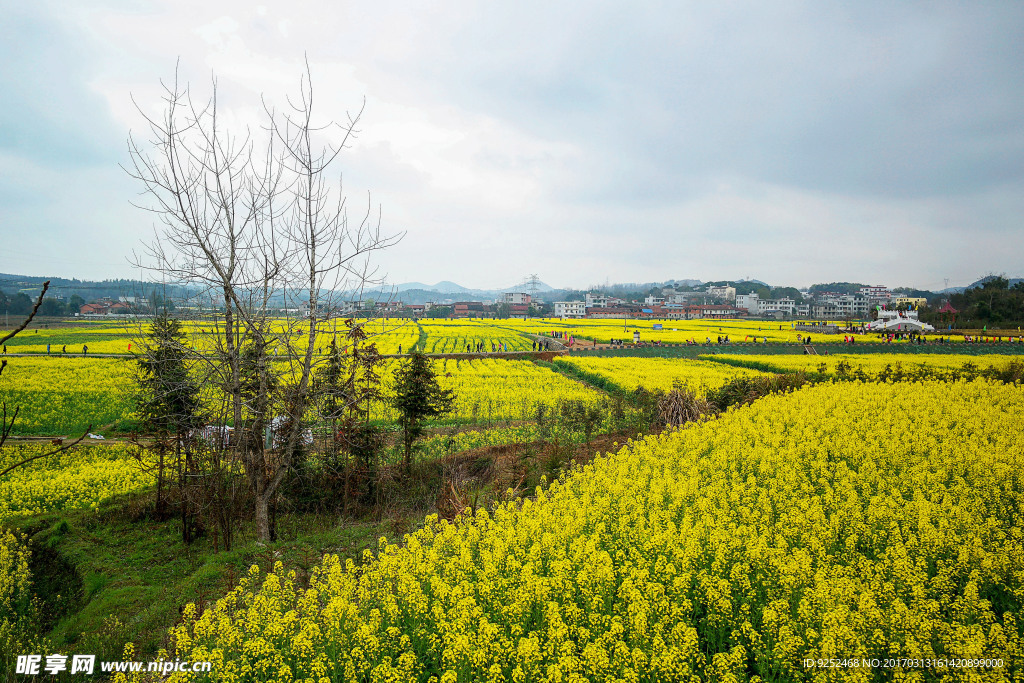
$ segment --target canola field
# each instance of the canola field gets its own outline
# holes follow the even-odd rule
[[[116,325],[108,323],[89,323],[73,326],[51,327],[24,331],[6,342],[8,353],[31,353],[46,354],[48,344],[52,355],[82,355],[84,346],[88,346],[89,353],[129,353],[128,345],[133,342],[134,329],[124,325]]]
[[[609,342],[613,339],[632,343],[634,332],[638,332],[642,343],[679,344],[717,342],[720,336],[735,344],[770,343],[798,344],[809,334],[814,345],[843,345],[844,335],[797,331],[794,322],[763,321],[735,319],[712,320],[588,319],[427,319],[376,318],[359,321],[380,353],[387,355],[408,353],[414,346],[427,353],[460,353],[491,350],[532,351],[532,334],[551,338],[553,333],[574,337],[579,345]],[[125,322],[120,324],[88,323],[26,331],[8,342],[9,353],[46,354],[49,343],[51,355],[81,355],[86,345],[90,354],[132,355],[144,335],[144,324]],[[283,356],[290,346],[297,353],[304,352],[308,340],[302,319],[274,321],[268,332],[272,349]],[[185,328],[192,346],[198,350],[213,351],[219,341],[219,330],[212,322],[185,322]],[[316,353],[325,354],[332,338],[344,345],[345,322],[339,318],[318,323]],[[879,334],[856,335],[857,343],[873,346],[906,347],[910,342],[901,339],[889,345]],[[963,344],[963,337],[945,335],[944,340]]]
[[[810,334],[814,343],[843,343],[843,335],[829,335],[795,331],[792,322],[756,321],[734,319],[714,320],[652,320],[630,319],[625,321],[609,319],[534,319],[501,321],[509,327],[526,332],[549,335],[553,332],[561,332],[566,336],[571,335],[577,339],[577,343],[594,342],[605,344],[614,339],[632,343],[634,331],[640,333],[640,341],[646,343],[658,342],[674,344],[717,342],[718,337],[728,337],[731,343],[759,343],[766,338],[769,343],[799,343],[801,338]],[[858,335],[857,342],[878,342],[882,340],[875,335]],[[664,328],[659,330],[653,327],[659,324]]]
[[[756,370],[730,366],[705,360],[654,358],[606,357],[583,357],[557,358],[554,365],[568,366],[580,372],[583,376],[600,378],[627,392],[633,391],[640,387],[650,390],[671,390],[677,382],[701,398],[710,390],[717,389],[735,377],[763,374]]]
[[[1019,357],[1001,354],[976,355],[958,354],[845,354],[838,353],[826,355],[769,355],[725,354],[703,355],[699,358],[715,362],[760,369],[779,373],[800,371],[820,372],[821,366],[825,365],[825,374],[834,374],[839,363],[847,364],[851,372],[859,369],[869,375],[875,375],[886,367],[894,368],[899,366],[906,372],[927,368],[937,370],[959,369],[969,363],[980,369],[991,368],[1002,369]]]
[[[0,479],[0,524],[11,517],[33,515],[67,509],[94,508],[102,501],[114,496],[143,489],[154,484],[152,475],[143,472],[133,455],[134,446],[120,444],[78,446],[68,451],[36,460],[13,470]],[[51,444],[8,445],[0,451],[0,470],[30,457],[54,450]]]
[[[17,405],[20,409],[17,417],[15,433],[78,436],[91,424],[94,432],[129,428],[135,420],[130,395],[133,385],[133,367],[128,360],[106,358],[50,357],[35,358],[21,357],[9,361],[0,380],[0,402],[6,402],[9,412]]]
[[[606,397],[604,393],[529,361],[482,358],[484,359],[448,359],[434,360],[433,365],[442,388],[453,390],[456,398],[455,411],[450,417],[456,421],[477,423],[503,420],[531,420],[538,405],[552,406],[560,402],[571,400],[597,404]],[[390,361],[382,373],[385,396],[392,394],[394,373],[398,366],[398,361]],[[373,419],[392,422],[398,416],[391,406],[380,404],[373,410]]]
[[[20,357],[9,362],[0,382],[0,401],[20,408],[14,434],[78,436],[91,424],[93,433],[107,435],[112,432],[131,430],[136,421],[132,396],[134,365],[127,359],[97,358],[34,358]],[[441,386],[455,391],[456,411],[448,417],[448,421],[477,423],[532,419],[538,404],[550,406],[570,399],[596,404],[606,397],[604,393],[528,361],[483,358],[479,359],[439,359],[433,361]],[[392,358],[381,367],[382,386],[385,396],[393,394],[393,379],[400,362]],[[386,402],[373,407],[373,420],[393,422],[398,415]],[[206,401],[209,406],[218,405],[215,389],[208,383]]]
[[[476,352],[478,348],[487,353],[501,351],[532,351],[532,340],[513,330],[507,329],[503,326],[506,321],[488,321],[429,319],[418,322],[427,339],[419,349],[426,353],[455,353]]]
[[[1020,654],[1024,645],[1024,517],[1024,387],[978,380],[971,383],[823,384],[767,398],[711,421],[631,442],[568,475],[531,500],[507,503],[452,524],[429,517],[425,528],[392,545],[381,538],[380,552],[357,565],[327,555],[306,586],[280,568],[264,576],[255,566],[237,588],[201,614],[190,605],[170,634],[172,658],[212,661],[217,681],[577,681],[878,680],[1013,680],[1024,674]],[[894,657],[984,660],[968,668],[806,669],[804,659],[880,659]]]

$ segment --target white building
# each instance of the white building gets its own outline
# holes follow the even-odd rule
[[[707,288],[707,295],[712,298],[723,299],[729,301],[735,301],[736,297],[736,288],[729,286],[713,286]]]
[[[886,287],[881,285],[864,287],[859,290],[860,295],[868,299],[880,301],[889,301],[892,297],[892,292]]]
[[[696,300],[703,299],[707,294],[703,292],[688,291],[686,292],[676,292],[670,295],[666,296],[666,303],[679,304],[688,304]]]
[[[853,295],[826,296],[817,301],[812,309],[814,317],[825,320],[832,319],[840,319],[866,317],[870,306],[870,300],[866,297],[859,294]]]
[[[555,317],[566,318],[582,318],[586,316],[586,303],[583,301],[557,301],[553,303],[553,310]]]
[[[790,315],[794,315],[796,311],[796,305],[795,300],[788,298],[774,300],[758,300],[758,314],[768,315],[781,312]]]
[[[585,296],[585,306],[589,308],[590,307],[601,308],[608,307],[609,301],[607,296],[597,294],[593,294],[588,292]]]
[[[504,303],[515,305],[529,305],[531,302],[531,295],[527,293],[513,292],[504,293],[502,299]]]
[[[747,310],[749,313],[756,314],[760,312],[759,303],[759,295],[756,293],[737,295],[735,301],[737,308]]]
[[[663,297],[647,296],[644,301],[645,305],[650,306],[659,306],[665,303],[665,298]]]

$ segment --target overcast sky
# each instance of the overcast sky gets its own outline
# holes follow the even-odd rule
[[[0,0],[0,272],[87,278],[139,277],[126,260],[152,230],[153,216],[131,206],[141,188],[118,167],[128,161],[126,137],[145,128],[131,97],[147,112],[160,112],[160,79],[173,79],[176,59],[196,94],[208,93],[211,75],[217,75],[222,108],[237,122],[256,121],[261,93],[274,103],[298,91],[304,53],[309,56],[320,119],[342,119],[366,100],[360,135],[338,163],[352,208],[371,202],[385,230],[407,235],[379,259],[391,282],[452,280],[468,287],[505,288],[536,272],[549,286],[582,288],[595,283],[750,277],[788,286],[842,280],[933,288],[966,284],[989,272],[1024,276],[1024,2],[619,2],[290,2]]]

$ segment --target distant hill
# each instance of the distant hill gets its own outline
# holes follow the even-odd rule
[[[979,279],[963,288],[962,291],[968,289],[979,287],[981,287],[989,281],[1001,276],[989,275]],[[1018,283],[1024,281],[1024,278],[1005,278],[1008,282],[1008,286],[1012,287]]]
[[[965,286],[951,287],[941,290],[936,293],[949,295],[962,293],[969,289],[981,287],[988,281],[997,277],[996,275],[988,275],[977,280]],[[1010,288],[1024,280],[1024,278],[1007,278]]]
[[[70,279],[53,276],[27,276],[15,274],[0,273],[0,290],[10,295],[23,292],[34,298],[38,295],[45,281],[50,281],[47,297],[67,299],[76,294],[87,301],[107,297],[116,298],[120,296],[147,296],[155,291],[166,292],[171,296],[179,296],[185,289],[174,286],[168,286],[129,279],[115,279],[98,281]]]

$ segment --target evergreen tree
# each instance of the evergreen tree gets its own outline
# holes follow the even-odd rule
[[[187,474],[194,469],[189,448],[182,450],[182,445],[192,431],[202,425],[203,421],[199,384],[190,374],[187,359],[187,341],[179,321],[165,314],[154,317],[147,338],[142,342],[138,363],[136,403],[142,429],[152,434],[156,444],[157,499],[156,512],[158,517],[164,516],[166,505],[164,493],[167,468],[171,467],[176,471],[180,492],[183,494]],[[187,543],[193,540],[195,523],[184,496],[181,495],[183,538]]]
[[[383,361],[374,344],[369,341],[363,324],[349,318],[345,323],[347,330],[344,336],[345,346],[340,348],[334,339],[328,345],[327,362],[314,376],[313,391],[319,417],[330,425],[331,434],[330,449],[323,461],[328,489],[330,480],[340,474],[342,481],[342,506],[347,511],[353,498],[363,504],[370,504],[375,497],[379,453],[384,444],[382,431],[370,423],[372,405],[382,400],[379,369]]]
[[[403,366],[395,372],[396,388],[393,404],[399,413],[399,425],[403,433],[404,461],[407,472],[411,470],[411,454],[416,440],[423,434],[425,420],[440,417],[452,411],[454,407],[454,393],[450,390],[440,388],[431,362],[421,351],[415,350]]]

